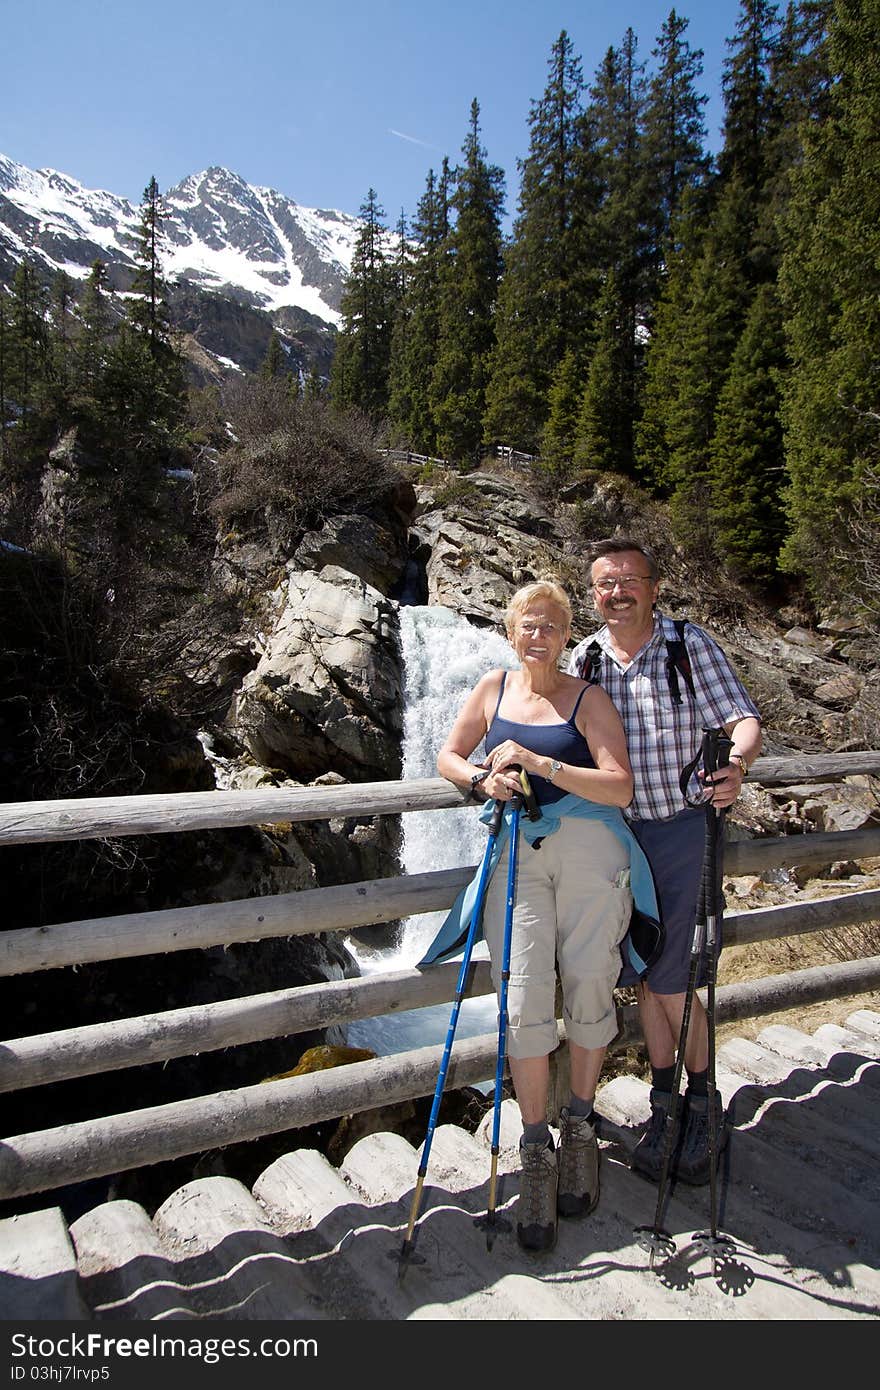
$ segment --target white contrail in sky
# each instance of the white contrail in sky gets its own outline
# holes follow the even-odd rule
[[[427,149],[433,150],[439,153],[440,151],[434,146],[422,140],[389,127],[389,133],[400,139],[423,147]]]

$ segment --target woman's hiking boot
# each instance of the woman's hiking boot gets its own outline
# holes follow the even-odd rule
[[[671,1101],[671,1093],[658,1091],[652,1087],[650,1094],[651,1115],[645,1132],[633,1151],[630,1162],[630,1167],[654,1181],[659,1181],[662,1169],[666,1140],[666,1119]],[[672,1145],[671,1171],[679,1134],[679,1120],[677,1115],[675,1122]]]
[[[594,1125],[589,1118],[570,1115],[568,1107],[560,1110],[560,1147],[558,1155],[558,1176],[557,1211],[563,1217],[581,1217],[591,1213],[599,1199],[599,1152]]]
[[[683,1135],[677,1161],[676,1176],[690,1185],[704,1185],[710,1181],[709,1133],[709,1104],[707,1095],[693,1095],[686,1091],[684,1101]],[[715,1107],[715,1159],[716,1165],[728,1138],[727,1124],[721,1099],[716,1090],[714,1097]]]
[[[555,1246],[557,1231],[557,1194],[558,1178],[557,1157],[551,1137],[547,1142],[534,1144],[520,1143],[520,1156],[522,1172],[517,1213],[517,1235],[520,1245],[526,1250],[540,1252],[551,1250]]]

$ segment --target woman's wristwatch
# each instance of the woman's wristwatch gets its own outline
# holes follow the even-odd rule
[[[468,800],[478,801],[488,799],[484,796],[478,796],[478,790],[482,783],[488,776],[491,770],[487,768],[475,771],[471,777],[469,789],[467,795]]]

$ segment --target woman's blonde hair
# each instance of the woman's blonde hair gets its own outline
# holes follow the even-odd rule
[[[562,610],[565,616],[565,625],[570,633],[572,621],[572,611],[569,599],[565,591],[555,579],[549,578],[538,580],[522,587],[514,593],[509,602],[504,617],[505,626],[508,637],[512,636],[517,622],[524,611],[535,601],[542,600],[551,602]]]

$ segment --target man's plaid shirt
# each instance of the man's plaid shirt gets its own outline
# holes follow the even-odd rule
[[[699,627],[688,623],[684,631],[695,691],[693,699],[680,672],[678,676],[681,705],[673,702],[667,671],[667,640],[678,640],[674,621],[655,611],[654,634],[628,666],[622,666],[613,654],[606,627],[579,643],[571,654],[568,673],[590,679],[585,650],[595,640],[601,649],[598,683],[607,691],[622,720],[635,781],[634,798],[625,813],[631,819],[666,820],[687,806],[679,786],[680,771],[699,753],[704,728],[716,728],[747,716],[761,716],[718,645]],[[688,795],[698,799],[701,785],[695,773],[688,786]]]

